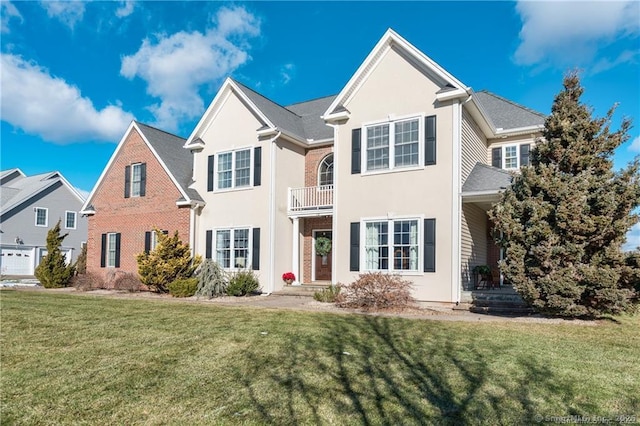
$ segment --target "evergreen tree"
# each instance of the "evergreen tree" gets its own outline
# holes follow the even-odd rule
[[[633,277],[637,277],[637,272],[621,250],[627,232],[639,219],[633,211],[640,203],[639,163],[637,158],[623,170],[614,173],[612,158],[615,149],[629,138],[630,120],[624,118],[618,131],[612,132],[610,126],[615,107],[611,108],[604,118],[591,118],[592,110],[579,100],[583,92],[577,73],[573,72],[564,77],[564,89],[555,97],[551,115],[547,117],[542,138],[531,152],[531,165],[523,168],[490,213],[495,226],[496,241],[507,251],[501,266],[505,277],[529,304],[541,312],[568,317],[593,317],[625,311],[639,300]]]
[[[153,291],[163,293],[168,292],[168,285],[178,279],[188,278],[192,276],[195,270],[201,262],[201,258],[199,255],[192,259],[189,245],[181,243],[177,230],[173,236],[166,235],[158,229],[154,230],[157,237],[157,244],[154,250],[148,252],[144,252],[137,255],[138,270],[141,282],[147,286]]]
[[[45,288],[59,288],[68,286],[75,270],[75,266],[71,264],[67,265],[66,260],[60,249],[63,241],[69,234],[60,235],[60,219],[55,226],[48,231],[46,241],[47,253],[42,259],[35,271],[35,276]]]

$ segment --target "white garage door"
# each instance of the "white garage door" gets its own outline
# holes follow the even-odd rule
[[[3,275],[33,275],[33,249],[29,248],[2,248],[0,252],[0,260],[1,270]]]

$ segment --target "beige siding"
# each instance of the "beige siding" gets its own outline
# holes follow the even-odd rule
[[[462,279],[461,284],[464,290],[473,288],[473,276],[472,271],[475,266],[487,264],[487,241],[488,237],[487,222],[487,216],[484,210],[473,204],[463,204],[462,211],[461,234],[461,275]]]
[[[336,215],[337,227],[334,232],[337,261],[335,265],[338,282],[349,283],[357,277],[358,273],[349,271],[350,223],[367,219],[411,217],[436,219],[436,273],[406,273],[406,278],[414,282],[414,296],[420,300],[443,301],[452,301],[452,228],[453,178],[452,174],[453,114],[451,102],[440,103],[435,101],[435,93],[441,88],[392,49],[387,51],[380,61],[345,106],[351,113],[348,122],[339,126],[335,152],[336,176]],[[437,115],[437,164],[430,166],[419,165],[416,169],[374,174],[351,174],[351,133],[353,128],[362,128],[363,124],[412,115],[424,116]],[[363,138],[362,149],[367,149]]]
[[[463,184],[473,168],[479,162],[487,164],[486,152],[487,154],[487,142],[483,133],[470,115],[463,109],[461,129],[462,146],[461,149],[461,180]]]

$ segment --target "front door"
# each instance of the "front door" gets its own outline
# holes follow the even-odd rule
[[[332,231],[322,230],[318,230],[313,232],[313,241],[314,245],[313,250],[315,259],[314,276],[314,280],[319,281],[331,281],[332,275]]]

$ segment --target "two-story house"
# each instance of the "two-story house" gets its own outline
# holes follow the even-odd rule
[[[58,171],[26,176],[18,167],[0,172],[1,199],[0,218],[0,271],[3,276],[33,276],[36,268],[47,253],[46,240],[48,232],[60,220],[61,234],[68,234],[62,243],[61,250],[68,262],[75,262],[87,238],[87,220],[79,214],[84,200],[75,188]]]
[[[195,190],[188,188],[191,179],[193,159],[190,152],[183,149],[184,139],[144,124],[134,121],[126,131],[82,208],[82,213],[88,216],[88,240],[87,271],[104,277],[108,284],[116,272],[138,274],[136,254],[154,249],[157,239],[154,228],[173,234],[176,230],[183,241],[189,242],[192,237],[190,231],[196,209],[202,201]]]
[[[393,31],[389,29],[338,95],[282,107],[231,78],[226,80],[184,146],[193,153],[193,188],[205,202],[196,206],[192,232],[195,251],[215,260],[228,270],[251,268],[258,273],[265,294],[282,288],[281,274],[291,270],[302,283],[321,282],[350,283],[362,272],[381,271],[403,275],[414,283],[414,296],[420,300],[458,302],[463,291],[471,287],[473,265],[496,263],[500,253],[492,242],[486,211],[512,179],[510,173],[528,162],[528,150],[542,129],[545,116],[485,91],[476,93]]]

